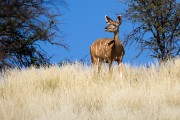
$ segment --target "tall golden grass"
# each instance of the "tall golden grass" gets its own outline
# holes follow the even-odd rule
[[[99,75],[95,74],[94,70],[89,66],[79,63],[62,65],[62,67],[54,66],[47,68],[39,68],[41,69],[32,68],[21,70],[15,69],[7,72],[0,81],[0,120],[180,120],[180,58],[172,62],[167,63],[159,67],[155,64],[151,64],[148,68],[143,66],[135,67],[125,64],[124,67],[123,79],[121,80],[119,76],[117,66],[114,66],[113,74],[109,74],[107,67],[103,67]]]

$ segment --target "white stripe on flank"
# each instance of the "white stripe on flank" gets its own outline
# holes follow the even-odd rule
[[[107,44],[108,40],[106,40],[105,44],[104,42],[105,50],[106,52],[108,45]]]
[[[97,55],[97,43],[96,46],[95,52]]]

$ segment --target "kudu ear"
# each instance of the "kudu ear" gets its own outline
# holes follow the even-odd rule
[[[119,15],[117,18],[117,20],[116,20],[118,23],[120,25],[122,21],[122,16]]]
[[[114,20],[112,20],[112,19],[107,16],[105,16],[106,23],[108,23]]]

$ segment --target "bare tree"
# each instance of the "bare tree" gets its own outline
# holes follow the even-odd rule
[[[125,44],[129,44],[130,45],[134,42],[138,43],[138,45],[140,49],[139,55],[145,50],[150,50],[150,54],[153,58],[157,58],[158,60],[165,61],[169,60],[174,57],[180,55],[180,2],[175,0],[127,0],[129,1],[124,1],[128,6],[128,8],[125,13],[124,16],[133,23],[135,27],[134,28],[131,32],[127,34],[125,41]]]
[[[8,67],[12,67],[16,66],[21,67],[28,67],[32,65],[36,66],[40,66],[41,64],[46,65],[50,63],[50,58],[52,57],[47,57],[45,50],[41,48],[41,43],[49,43],[53,45],[57,45],[67,49],[67,48],[66,44],[62,41],[62,35],[59,28],[58,27],[60,14],[54,14],[49,7],[48,7],[44,4],[46,0],[0,0],[0,66],[1,68],[5,66]]]

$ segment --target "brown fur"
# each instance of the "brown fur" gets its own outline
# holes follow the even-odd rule
[[[117,61],[119,66],[119,70],[122,75],[122,60],[125,53],[124,48],[122,43],[119,39],[119,26],[121,23],[121,18],[119,15],[117,21],[113,21],[109,18],[106,15],[106,21],[108,22],[108,26],[104,29],[109,32],[113,32],[114,33],[114,37],[112,38],[104,38],[98,39],[91,45],[90,50],[91,57],[91,61],[93,65],[98,65],[98,63],[100,63],[104,62],[109,63],[109,69],[111,69],[112,63],[113,61]]]

